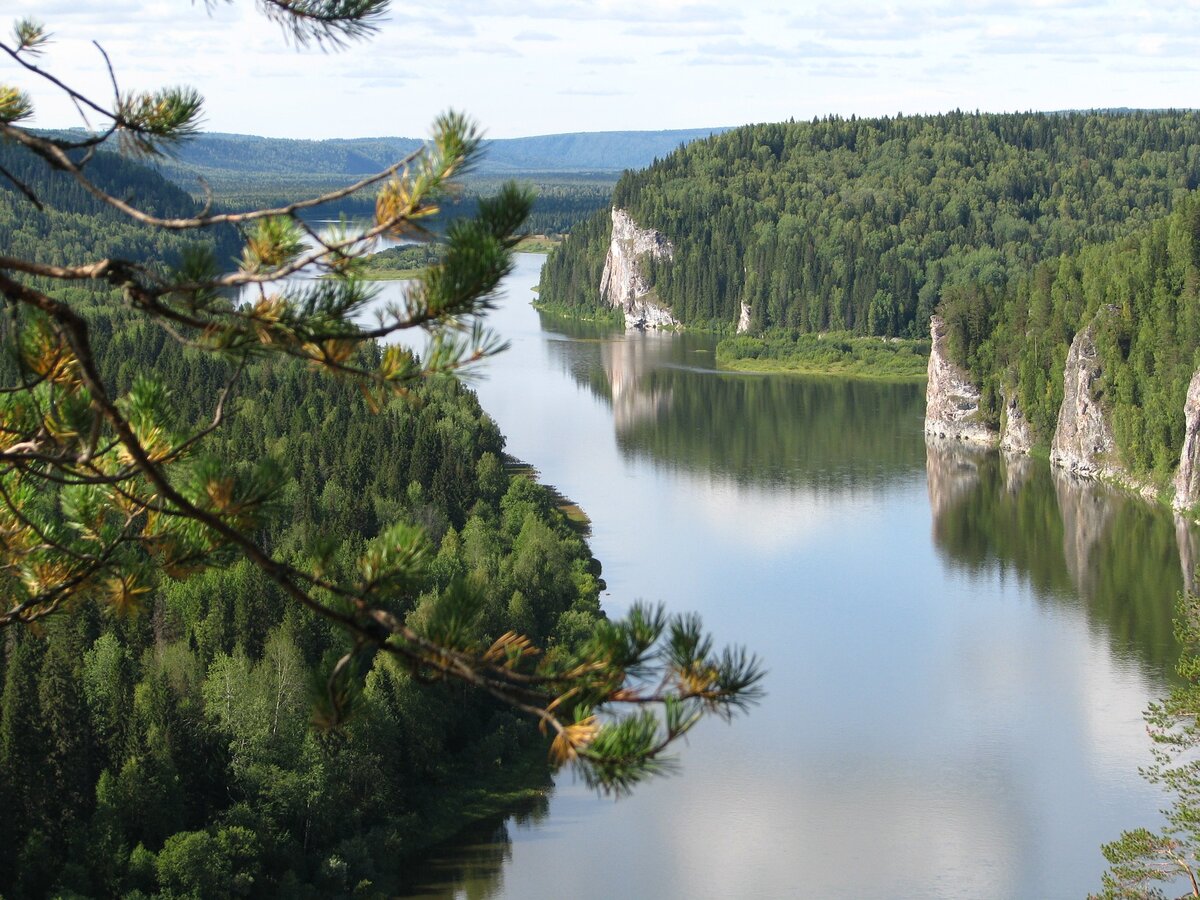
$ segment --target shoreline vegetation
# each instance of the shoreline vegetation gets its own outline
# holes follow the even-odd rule
[[[558,488],[543,481],[539,470],[531,464],[505,453],[503,458],[504,468],[509,477],[524,477],[538,484],[549,493],[553,506],[564,515],[568,524],[576,533],[585,538],[590,537],[591,527],[591,519],[579,504],[562,493]]]
[[[570,306],[542,300],[540,296],[536,299],[531,301],[531,305],[539,312],[557,318],[568,321],[592,323],[603,325],[610,325],[624,329],[625,325],[624,313],[617,308],[605,306],[592,309]]]
[[[847,332],[788,335],[769,332],[760,336],[739,335],[721,340],[716,349],[717,364],[724,369],[745,372],[820,375],[899,381],[923,381],[926,377],[930,344],[929,340],[855,336]]]
[[[450,796],[422,810],[424,825],[420,838],[409,843],[400,854],[404,862],[419,863],[425,852],[437,846],[452,842],[478,822],[497,817],[507,817],[520,806],[549,797],[553,790],[553,780],[547,768],[544,748],[539,743],[520,753],[516,759],[509,759],[504,765],[481,771],[477,769],[465,775],[468,780],[452,786],[445,786]]]

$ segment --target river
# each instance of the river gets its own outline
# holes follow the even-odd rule
[[[475,388],[508,439],[508,450],[581,505],[592,519],[592,549],[604,565],[606,611],[618,616],[638,597],[699,613],[720,641],[743,643],[766,661],[765,702],[731,724],[705,722],[681,753],[681,774],[646,785],[621,802],[598,797],[564,772],[547,802],[477,826],[416,871],[410,896],[639,898],[926,897],[1079,898],[1100,887],[1101,845],[1128,827],[1157,824],[1164,796],[1137,774],[1151,760],[1141,712],[1169,688],[1176,654],[1170,619],[1195,537],[1164,509],[1052,474],[1047,464],[927,447],[922,434],[923,386],[717,372],[708,336],[616,333],[541,317],[529,304],[543,257],[522,254],[490,323],[513,347],[487,364]]]

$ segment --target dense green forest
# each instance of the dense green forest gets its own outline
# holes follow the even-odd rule
[[[533,208],[524,226],[530,234],[564,235],[599,209],[608,207],[616,177],[613,173],[590,174],[522,173],[519,184],[535,193]],[[344,187],[349,179],[319,174],[291,173],[262,175],[255,173],[222,173],[214,180],[199,181],[194,177],[179,178],[180,186],[193,191],[197,200],[206,199],[205,186],[210,190],[213,201],[228,209],[277,208],[301,198],[315,197]],[[480,198],[495,196],[506,179],[476,175],[465,178],[462,192],[458,196],[442,198],[442,212],[422,223],[433,233],[442,233],[457,218],[475,215]],[[374,215],[374,200],[370,197],[352,196],[313,207],[308,213],[308,219],[316,223],[345,217],[354,220],[368,220]]]
[[[1184,437],[1184,405],[1188,384],[1197,366],[1200,331],[1200,195],[1180,199],[1175,212],[1118,241],[1087,246],[1079,252],[1045,262],[999,289],[971,285],[947,291],[940,308],[948,323],[951,352],[983,387],[983,414],[998,425],[1004,393],[1015,396],[1039,443],[1050,444],[1063,394],[1063,370],[1071,342],[1077,332],[1095,319],[1104,375],[1099,389],[1124,461],[1133,472],[1165,485],[1177,466]]]
[[[45,896],[218,897],[385,896],[414,852],[461,826],[467,809],[485,811],[490,797],[545,785],[545,746],[532,725],[496,702],[458,685],[423,683],[389,657],[359,654],[355,715],[333,732],[309,728],[327,664],[351,649],[346,632],[296,607],[255,567],[241,560],[181,581],[165,576],[131,616],[118,616],[89,601],[35,629],[8,628],[0,636],[0,893],[12,900]],[[599,568],[549,490],[507,471],[502,437],[468,390],[451,380],[429,382],[377,414],[354,385],[316,376],[297,360],[265,359],[244,371],[235,399],[236,415],[208,440],[208,448],[234,470],[272,459],[283,481],[276,515],[259,540],[284,559],[317,559],[332,574],[348,568],[384,528],[420,528],[435,549],[398,613],[417,623],[467,578],[488,583],[490,604],[468,627],[483,640],[517,629],[553,653],[590,635],[599,616]],[[184,348],[164,331],[147,324],[109,293],[69,287],[56,293],[87,316],[101,369],[115,392],[127,391],[140,375],[152,372],[168,386],[182,420],[206,422],[229,370],[215,355]],[[4,164],[58,208],[14,214],[16,188],[4,184],[0,198],[9,245],[40,260],[90,259],[108,251],[170,259],[186,242],[120,230],[67,183],[6,156]],[[93,164],[115,192],[132,192],[167,211],[192,200],[151,172],[101,153]],[[0,363],[7,384],[16,376],[8,358]]]
[[[751,330],[783,329],[800,333],[844,330],[861,335],[926,337],[929,317],[949,291],[968,288],[998,291],[1042,261],[1129,233],[1167,214],[1182,195],[1200,185],[1200,114],[1194,112],[954,114],[867,119],[841,118],[747,126],[683,147],[643,171],[625,173],[614,191],[613,205],[628,210],[640,226],[660,230],[675,244],[674,260],[646,262],[658,296],[686,324],[730,329],[743,302],[751,305]],[[590,308],[599,303],[599,283],[609,235],[608,212],[603,210],[574,230],[570,241],[547,261],[540,297],[559,306]]]
[[[129,218],[101,202],[66,174],[51,172],[42,160],[15,144],[0,141],[0,167],[8,176],[0,174],[0,246],[6,255],[36,259],[53,264],[73,264],[118,253],[136,259],[155,259],[174,264],[191,238],[184,239],[177,233],[156,231],[135,225]],[[160,216],[181,216],[195,214],[200,207],[196,200],[149,168],[129,163],[113,153],[98,153],[87,168],[98,186],[117,197],[136,196],[143,211]],[[213,243],[218,259],[231,263],[240,250],[240,241],[232,227],[213,229],[205,238]],[[44,209],[35,209],[24,197],[17,183],[34,192],[41,200]]]

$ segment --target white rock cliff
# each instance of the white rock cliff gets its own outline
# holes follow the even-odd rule
[[[750,306],[743,301],[740,306],[740,312],[738,321],[736,325],[736,334],[742,334],[748,332],[751,324],[751,313]]]
[[[971,381],[967,373],[951,360],[948,353],[948,331],[943,319],[936,315],[931,318],[931,349],[928,366],[926,418],[924,429],[927,436],[954,440],[983,447],[995,447],[999,441],[996,432],[980,420],[980,391]]]
[[[674,248],[666,236],[652,229],[641,229],[626,211],[613,207],[612,212],[612,236],[601,280],[600,291],[602,298],[610,304],[623,310],[627,328],[660,328],[678,326],[678,322],[665,307],[659,304],[652,285],[648,283],[641,262],[646,257],[669,260],[673,258]]]
[[[1184,409],[1185,431],[1180,460],[1174,483],[1175,490],[1173,504],[1175,508],[1180,510],[1193,508],[1200,504],[1200,370],[1193,375],[1188,388]]]
[[[1053,465],[1083,477],[1104,479],[1124,483],[1129,483],[1128,475],[1121,463],[1113,433],[1100,400],[1098,383],[1104,373],[1096,343],[1097,323],[1106,312],[1103,308],[1090,323],[1076,334],[1069,351],[1064,371],[1064,394],[1053,439],[1050,458]]]
[[[1007,389],[1001,389],[1004,406],[1004,413],[1001,425],[1000,442],[1000,449],[1009,454],[1030,454],[1033,444],[1033,434],[1031,426],[1020,407],[1015,394],[1010,397]]]

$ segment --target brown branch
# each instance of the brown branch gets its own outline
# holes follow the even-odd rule
[[[119,119],[116,114],[100,106],[68,85],[57,77],[34,64],[17,50],[0,41],[0,48],[25,69],[49,82],[65,93],[77,104],[83,104],[114,122],[114,128]],[[94,146],[106,140],[112,133],[111,129],[100,135],[95,135],[83,141],[77,142],[59,142],[45,141],[66,149],[75,149]]]
[[[40,200],[31,188],[5,167],[0,166],[0,176],[5,177],[9,181],[40,211],[44,211],[44,207]]]
[[[172,230],[190,230],[220,224],[238,224],[271,217],[291,217],[302,210],[343,198],[393,176],[427,151],[424,147],[415,150],[402,159],[383,170],[346,187],[315,197],[270,209],[261,209],[238,213],[224,213],[178,218],[162,218],[145,212],[103,190],[88,178],[81,167],[74,162],[59,143],[37,136],[26,130],[0,121],[0,134],[16,141],[44,159],[54,167],[68,173],[92,196],[142,224]],[[86,143],[89,147],[98,141]]]

